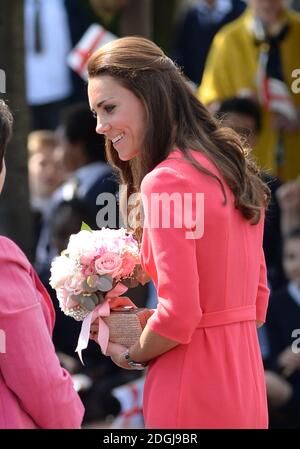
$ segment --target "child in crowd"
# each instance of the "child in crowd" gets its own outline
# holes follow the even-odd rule
[[[271,201],[267,210],[265,219],[263,244],[268,274],[268,283],[272,290],[274,290],[284,285],[286,281],[282,267],[282,243],[281,232],[282,212],[277,195],[281,187],[281,181],[277,178],[271,175],[266,171],[262,171],[261,175],[263,179],[268,185],[271,191]],[[232,128],[243,137],[248,146],[252,149],[255,145],[261,130],[262,118],[261,108],[257,102],[251,98],[245,97],[233,97],[223,101],[220,105],[216,115],[221,121],[223,126]]]
[[[47,130],[32,131],[28,136],[27,146],[28,152],[28,172],[29,178],[30,200],[31,206],[34,216],[34,233],[35,247],[39,238],[42,220],[49,207],[51,197],[53,192],[64,182],[67,174],[64,167],[62,159],[56,150],[57,140],[53,131]]]
[[[266,371],[266,378],[270,412],[270,427],[300,427],[300,313],[300,228],[296,228],[284,237],[283,258],[283,264],[286,276],[289,281],[285,287],[271,294],[266,324],[269,339],[270,359],[270,371]]]
[[[59,160],[59,155],[55,150],[57,144],[57,140],[53,131],[47,130],[32,131],[28,136],[28,165],[31,203],[33,207],[39,209],[43,207],[42,204],[47,202],[56,188],[59,187],[66,178],[66,173],[61,160]]]

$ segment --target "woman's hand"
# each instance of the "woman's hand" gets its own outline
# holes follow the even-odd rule
[[[90,331],[90,336],[89,338],[97,343],[98,343],[98,338],[97,340],[99,325],[98,323],[93,323],[95,324],[91,324]]]
[[[274,372],[266,370],[265,373],[265,377],[268,400],[271,406],[275,407],[279,407],[285,404],[289,401],[292,396],[293,392],[292,386],[284,379]]]
[[[299,131],[300,126],[299,111],[298,113],[298,117],[293,120],[279,113],[274,113],[272,117],[272,127],[277,130],[289,133],[291,133]]]
[[[276,192],[276,196],[279,203],[280,207],[283,212],[295,212],[299,211],[300,207],[300,178],[288,182],[279,187]]]
[[[127,349],[125,346],[115,343],[113,343],[109,342],[108,345],[107,350],[105,355],[110,356],[113,362],[118,366],[124,369],[130,370],[133,369],[127,362],[124,357],[124,353],[125,353]]]
[[[104,355],[111,357],[112,361],[118,366],[124,369],[128,369],[129,370],[133,368],[125,361],[124,354],[125,353],[127,349],[125,346],[115,343],[109,342],[108,345],[106,352]],[[96,341],[94,342],[98,343],[98,323],[94,324],[92,324],[90,330],[90,339]]]
[[[278,358],[278,363],[283,369],[282,374],[284,377],[288,377],[292,375],[295,371],[300,369],[300,353],[294,353],[289,346],[286,349],[282,351]]]

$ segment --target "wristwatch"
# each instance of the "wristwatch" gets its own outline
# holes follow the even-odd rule
[[[145,369],[147,365],[147,362],[143,363],[139,363],[132,360],[129,354],[129,351],[128,348],[124,354],[124,357],[126,361],[133,369],[140,370]]]

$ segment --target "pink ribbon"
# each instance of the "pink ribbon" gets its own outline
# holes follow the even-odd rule
[[[110,314],[110,310],[116,310],[120,308],[127,307],[136,308],[133,302],[127,297],[122,297],[118,296],[129,290],[126,286],[120,283],[118,283],[111,291],[107,292],[105,302],[99,305],[90,313],[86,317],[83,321],[75,353],[76,351],[83,365],[84,365],[82,358],[82,351],[87,348],[90,336],[90,332],[91,324],[98,318],[98,331],[97,340],[104,356],[106,353],[109,340],[109,328],[105,322],[103,321],[101,317],[108,317]]]

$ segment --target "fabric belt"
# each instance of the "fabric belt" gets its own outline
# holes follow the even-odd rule
[[[198,324],[197,328],[201,328],[217,326],[225,325],[235,323],[235,322],[250,321],[256,320],[256,305],[249,305],[241,307],[234,308],[213,312],[203,313],[202,317],[199,324]]]

